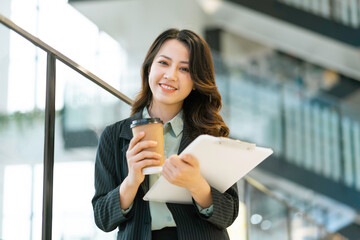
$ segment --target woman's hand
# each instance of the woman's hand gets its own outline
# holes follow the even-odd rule
[[[171,183],[178,186],[188,189],[195,201],[203,208],[209,207],[212,203],[211,189],[209,185],[203,177],[200,172],[200,167],[197,159],[190,155],[184,154],[181,160],[178,155],[173,155],[165,161],[163,166],[162,175]]]
[[[147,167],[151,165],[158,165],[160,162],[161,155],[157,153],[150,151],[143,151],[147,148],[156,146],[157,143],[153,141],[140,141],[145,135],[144,131],[137,135],[133,137],[130,142],[126,155],[128,166],[128,175],[121,184],[119,189],[120,201],[120,207],[124,210],[129,208],[134,200],[137,192],[140,185],[144,180],[145,177],[142,172],[143,168]]]
[[[145,149],[156,146],[158,142],[152,141],[140,141],[145,136],[145,132],[141,132],[132,138],[130,142],[129,147],[126,153],[127,160],[129,172],[128,173],[128,183],[133,184],[139,186],[143,182],[145,177],[142,172],[143,168],[154,165],[159,165],[160,161],[161,155],[155,152],[143,150]]]

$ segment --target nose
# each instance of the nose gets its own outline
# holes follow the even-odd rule
[[[178,77],[178,73],[177,68],[173,67],[169,68],[168,68],[167,72],[165,74],[165,78],[173,81],[177,81]]]

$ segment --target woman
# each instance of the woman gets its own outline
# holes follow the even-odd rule
[[[178,154],[192,141],[201,134],[207,134],[215,136],[228,136],[229,130],[219,113],[221,106],[221,97],[216,87],[212,59],[209,49],[205,41],[193,31],[185,30],[169,29],[159,35],[150,48],[145,58],[142,68],[142,88],[132,108],[131,117],[107,127],[102,134],[99,143],[95,166],[95,195],[92,201],[96,223],[99,228],[105,231],[113,231],[117,226],[119,230],[117,239],[197,239],[229,239],[226,228],[231,225],[238,215],[238,195],[236,183],[223,194],[209,185],[201,175],[197,160],[190,155],[185,155],[181,160]],[[133,136],[130,127],[131,121],[146,117],[158,117],[164,122],[164,142],[166,159],[161,174],[171,183],[188,189],[193,199],[193,204],[183,204],[147,202],[142,198],[159,176],[155,175],[146,176],[142,175],[142,169],[149,166],[158,164],[160,157],[157,153],[143,150],[158,143],[151,141],[139,141],[144,137],[144,133]]]

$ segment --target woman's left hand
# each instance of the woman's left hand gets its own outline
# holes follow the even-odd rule
[[[200,172],[200,168],[199,163],[196,158],[188,154],[184,154],[181,159],[178,155],[173,155],[164,162],[162,173],[166,180],[175,185],[188,189],[194,199],[200,206],[204,208],[209,207],[212,203],[211,190],[209,185],[203,177]]]

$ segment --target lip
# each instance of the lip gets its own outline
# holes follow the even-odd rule
[[[159,85],[163,91],[168,92],[173,92],[177,90],[177,88],[171,85],[163,83],[159,83]],[[166,88],[164,87],[169,87],[172,89]]]

